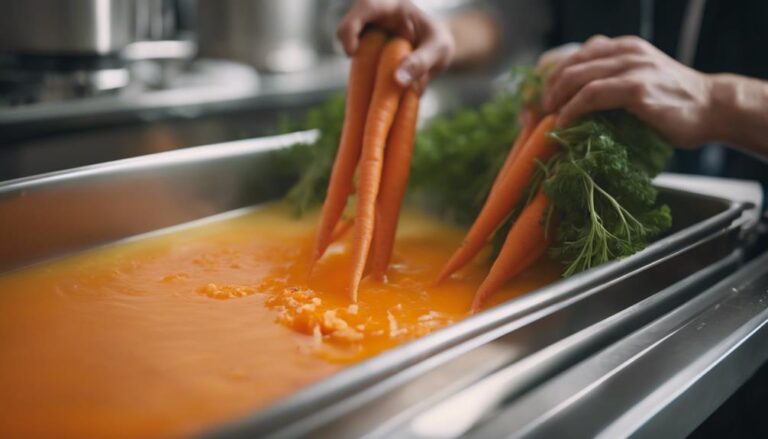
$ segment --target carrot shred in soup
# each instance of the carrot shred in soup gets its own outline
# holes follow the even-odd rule
[[[255,410],[350,365],[467,317],[473,294],[489,268],[482,257],[440,286],[433,286],[434,277],[463,236],[462,231],[410,210],[403,213],[392,260],[385,283],[363,280],[358,303],[352,305],[346,290],[351,257],[351,234],[331,246],[309,279],[307,275],[316,217],[293,220],[281,205],[273,205],[244,215],[157,236],[117,244],[6,274],[0,280],[0,437],[173,437],[194,434]],[[558,279],[560,267],[546,259],[514,280],[488,302],[489,307]]]

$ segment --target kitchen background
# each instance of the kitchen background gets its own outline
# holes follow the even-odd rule
[[[209,1],[179,0],[3,0],[0,16],[0,181],[67,168],[155,152],[273,133],[281,116],[298,114],[344,88],[347,62],[335,40],[335,25],[349,3],[341,0],[231,0]],[[515,11],[537,9],[531,0],[508,2],[461,0],[418,2],[420,6],[458,26],[465,26],[467,38],[459,42],[465,52],[457,66],[433,85],[423,103],[424,116],[444,111],[458,104],[474,104],[486,98],[500,76],[513,64],[530,63],[543,48],[544,34],[549,26],[545,8],[536,16],[521,17]]]
[[[4,0],[0,2],[0,181],[157,152],[275,133],[280,118],[303,113],[306,109],[343,90],[348,63],[335,41],[335,24],[350,2],[339,0]],[[583,40],[593,33],[642,35],[675,57],[692,53],[688,62],[704,71],[731,71],[768,78],[768,59],[752,51],[767,39],[764,21],[768,2],[752,1],[738,2],[710,1],[703,12],[695,45],[686,49],[679,32],[686,17],[686,2],[589,0],[581,2],[521,0],[415,0],[421,7],[464,29],[456,65],[432,84],[423,101],[423,118],[461,106],[481,103],[496,89],[511,66],[532,63],[543,49],[567,42]],[[712,144],[696,152],[677,152],[672,170],[763,180],[768,177],[764,162]],[[750,402],[767,400],[764,371],[733,397],[726,419],[743,410]],[[738,41],[743,51],[728,50],[724,39]]]

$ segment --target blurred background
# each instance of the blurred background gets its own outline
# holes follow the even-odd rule
[[[275,133],[280,115],[296,115],[344,88],[347,62],[335,40],[335,26],[351,2],[346,0],[1,0],[0,21],[0,181],[142,154]],[[513,65],[531,64],[545,48],[586,39],[597,32],[610,36],[636,33],[681,61],[708,72],[729,71],[768,79],[768,61],[760,48],[768,35],[761,22],[768,14],[768,1],[684,0],[586,0],[572,3],[564,0],[414,0],[420,7],[448,22],[457,38],[457,59],[453,66],[431,85],[423,104],[424,118],[461,105],[475,105],[485,100]],[[678,152],[671,168],[676,171],[765,180],[768,170],[763,162],[715,144],[693,152]]]
[[[351,2],[337,0],[1,0],[0,13],[0,181],[67,168],[155,152],[275,133],[280,117],[296,115],[344,89],[348,63],[335,39],[335,27]],[[467,45],[482,45],[433,86],[423,106],[425,115],[445,111],[454,105],[479,103],[487,97],[496,76],[521,56],[533,61],[544,25],[527,21],[517,28],[521,38],[502,38],[504,2],[461,0],[421,0],[416,3],[436,15],[468,29]],[[506,47],[501,40],[515,42]]]

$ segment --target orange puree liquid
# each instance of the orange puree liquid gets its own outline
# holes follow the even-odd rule
[[[461,231],[414,212],[404,212],[387,283],[363,282],[358,305],[350,305],[345,290],[351,233],[330,248],[311,279],[307,279],[306,268],[316,217],[293,221],[282,206],[270,206],[241,216],[158,236],[117,244],[0,276],[0,437],[173,437],[193,434],[252,411],[360,360],[466,317],[473,293],[488,269],[481,259],[438,288],[430,285],[443,263],[463,237]],[[559,266],[543,260],[492,298],[490,306],[546,284],[558,278]]]

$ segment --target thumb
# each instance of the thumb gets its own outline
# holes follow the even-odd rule
[[[417,50],[403,60],[395,73],[395,80],[403,87],[408,87],[418,78],[424,77],[428,69],[420,50]]]
[[[420,78],[429,78],[445,68],[449,63],[453,52],[452,41],[450,37],[440,32],[432,32],[409,56],[404,59],[395,73],[395,79],[401,86],[405,87],[409,86]]]
[[[442,70],[448,63],[450,56],[450,49],[446,46],[442,45],[439,39],[434,37],[428,39],[403,61],[395,73],[395,79],[401,86],[406,87],[410,85],[419,78],[426,77],[432,72],[436,72]]]

